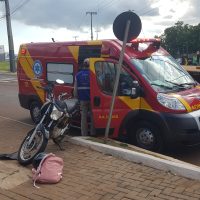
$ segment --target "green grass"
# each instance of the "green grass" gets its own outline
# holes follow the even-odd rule
[[[0,71],[9,71],[10,70],[9,67],[10,66],[8,61],[0,61]]]

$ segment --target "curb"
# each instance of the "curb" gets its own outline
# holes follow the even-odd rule
[[[90,137],[67,137],[67,140],[72,143],[75,144],[90,148],[99,152],[119,158],[120,158],[133,162],[147,166],[157,169],[172,173],[172,174],[196,180],[200,180],[200,167],[178,160],[174,159],[170,157],[161,155],[156,153],[155,155],[160,155],[159,157],[155,156],[152,155],[152,152],[150,152],[151,156],[145,153],[138,152],[108,145],[95,142],[94,142],[87,140]]]

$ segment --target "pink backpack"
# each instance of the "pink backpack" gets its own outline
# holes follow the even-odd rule
[[[38,188],[40,188],[34,183],[55,183],[59,182],[62,178],[63,168],[64,165],[63,160],[62,158],[58,157],[51,153],[49,153],[42,159],[37,169],[33,168],[32,170],[33,176],[34,186]]]

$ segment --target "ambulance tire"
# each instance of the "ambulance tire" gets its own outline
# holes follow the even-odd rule
[[[139,121],[141,122],[137,122],[137,123],[133,130],[134,134],[132,134],[132,142],[138,146],[139,147],[152,151],[158,152],[162,152],[164,147],[164,145],[162,137],[158,128],[151,123],[146,121]]]
[[[30,113],[32,121],[36,124],[39,123],[39,122],[41,118],[40,109],[41,107],[39,103],[35,101],[31,103],[30,108]]]

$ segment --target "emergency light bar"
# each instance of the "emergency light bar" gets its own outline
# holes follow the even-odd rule
[[[144,52],[145,50],[152,51],[153,49],[156,50],[154,49],[158,49],[160,48],[161,40],[157,38],[145,39],[145,38],[143,39],[138,38],[131,40],[129,43],[129,44],[133,49],[137,51],[140,50],[138,51],[142,51]],[[139,47],[143,44],[144,44],[143,46],[145,45],[145,47],[140,47],[142,48]]]
[[[142,39],[144,38],[139,39],[141,38],[137,38],[132,40],[131,39],[130,43],[144,43],[151,42],[155,43],[153,42],[160,43],[161,41],[161,40],[157,38],[145,39],[146,38]]]

